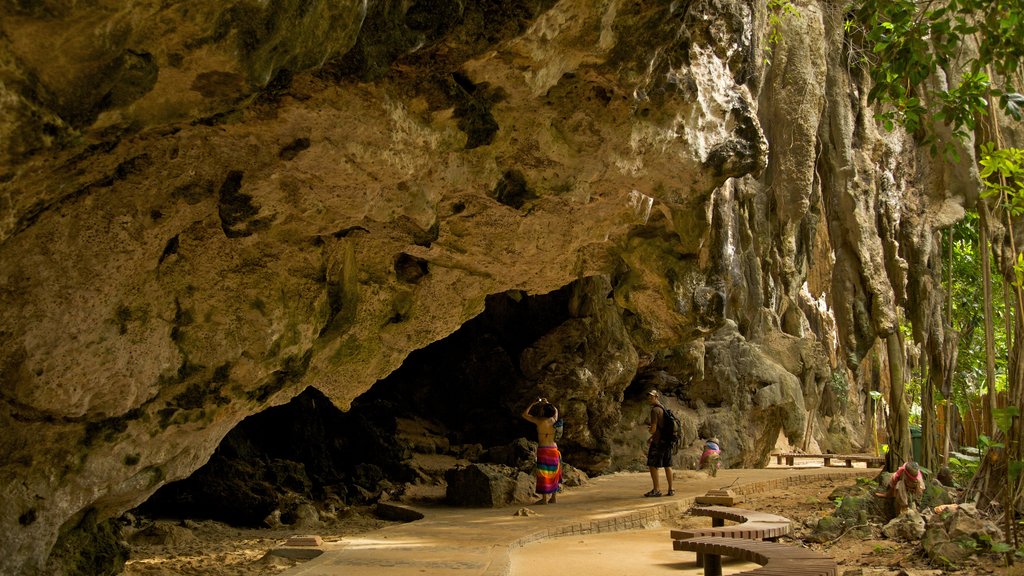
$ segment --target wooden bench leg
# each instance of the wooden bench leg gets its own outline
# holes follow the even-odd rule
[[[852,459],[845,459],[846,467],[851,468],[853,467],[853,464]]]
[[[721,556],[719,555],[706,554],[704,558],[704,576],[722,576],[722,571]]]
[[[786,464],[789,466],[793,466],[794,464],[794,457],[792,456],[787,456],[786,459]]]
[[[831,458],[829,457],[825,457],[823,458],[824,462],[824,467],[829,467]]]
[[[699,568],[704,567],[704,556],[703,554],[698,552],[696,555],[695,566]]]
[[[777,465],[781,465],[782,463],[783,458],[782,454],[777,454],[776,457],[777,461]]]

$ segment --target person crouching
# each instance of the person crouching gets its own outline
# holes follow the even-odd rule
[[[720,467],[720,453],[721,451],[718,439],[713,437],[706,441],[703,452],[700,458],[698,468],[707,471],[708,474],[713,477],[717,476],[717,472]]]
[[[918,464],[911,460],[899,467],[892,475],[889,480],[888,491],[877,495],[893,499],[896,515],[902,514],[905,510],[916,502],[923,493],[925,488],[923,475]]]

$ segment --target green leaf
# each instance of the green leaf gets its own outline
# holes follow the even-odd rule
[[[1016,484],[1020,475],[1024,469],[1024,462],[1012,460],[1009,463],[1008,471],[1010,478],[1012,484]]]
[[[1015,120],[1020,121],[1024,116],[1021,109],[1024,109],[1024,95],[1017,93],[1007,93],[1009,94],[1004,94],[1000,97],[1001,105]]]
[[[1012,546],[1008,544],[1000,542],[991,542],[990,548],[992,552],[1001,554],[1015,550]]]
[[[1015,406],[993,409],[993,418],[999,430],[1009,435],[1012,424],[1012,419],[1020,415],[1020,409]],[[1018,254],[1018,263],[1024,265],[1024,255]]]

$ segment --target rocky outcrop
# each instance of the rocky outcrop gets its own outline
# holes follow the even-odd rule
[[[490,464],[471,464],[467,466],[452,468],[446,472],[445,477],[447,484],[447,502],[457,506],[480,507],[499,507],[514,503],[531,503],[534,492],[534,479],[528,474],[502,465]]]
[[[856,367],[878,335],[892,332],[907,279],[921,272],[930,232],[955,218],[971,191],[939,189],[923,181],[910,138],[876,131],[863,86],[844,61],[842,13],[829,2],[802,2],[799,18],[783,18],[782,40],[764,60],[767,17],[762,3],[739,0],[693,0],[675,3],[551,1],[381,3],[373,2],[72,2],[7,3],[0,27],[0,297],[0,531],[0,573],[38,574],[58,569],[46,566],[50,550],[200,468],[241,420],[315,387],[343,411],[376,384],[412,391],[416,381],[386,381],[426,365],[412,357],[456,334],[499,300],[541,310],[527,328],[500,340],[474,339],[478,371],[463,370],[456,414],[494,403],[506,418],[473,418],[472,434],[496,434],[536,391],[557,401],[567,418],[566,451],[588,473],[616,469],[635,459],[640,387],[651,384],[686,404],[688,442],[717,434],[729,465],[762,463],[781,431],[791,441],[829,441],[829,427],[859,425],[861,397],[850,387],[847,407],[819,416],[839,362]],[[837,337],[803,294],[805,282],[834,309]]]

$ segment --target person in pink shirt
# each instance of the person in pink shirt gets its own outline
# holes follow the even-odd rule
[[[888,491],[881,495],[893,498],[897,515],[901,514],[923,494],[925,488],[923,475],[918,464],[911,460],[904,464],[890,477]]]
[[[715,477],[720,466],[720,454],[721,450],[717,438],[712,437],[706,441],[704,449],[699,461],[698,469],[706,470],[710,476]]]

